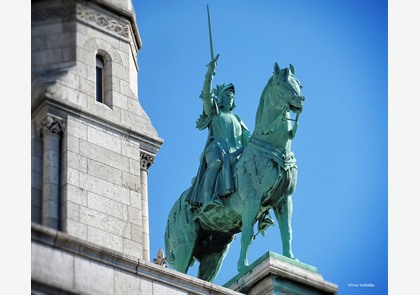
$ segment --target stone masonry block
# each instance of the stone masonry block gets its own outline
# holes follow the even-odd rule
[[[85,50],[89,50],[89,48],[85,48],[86,42],[91,38],[84,33],[77,30],[76,35],[76,44],[78,48],[84,48]],[[91,49],[94,50],[94,48]]]
[[[130,239],[130,240],[132,239],[131,232],[132,224],[128,223],[126,223],[122,237],[126,239]]]
[[[120,92],[125,95],[131,97],[137,97],[137,96],[133,91],[130,86],[129,77],[127,78],[129,79],[120,79]]]
[[[63,47],[62,50],[62,58],[64,62],[76,61],[77,56],[76,49],[75,47]]]
[[[112,65],[111,69],[112,75],[113,76],[120,79],[125,81],[129,81],[130,77],[129,76],[129,71],[128,66],[126,66],[113,62]]]
[[[85,294],[104,294],[104,290],[108,290],[109,294],[112,294],[114,289],[114,272],[113,268],[106,267],[96,262],[77,257],[75,260],[74,271],[75,276],[74,281],[74,291],[78,293]]]
[[[130,174],[134,175],[135,176],[140,176],[140,161],[130,159]]]
[[[104,197],[112,199],[128,205],[130,203],[130,199],[129,190],[120,186],[118,186],[109,182],[90,175],[81,173],[80,178],[80,187],[96,194],[101,195]]]
[[[62,219],[67,220],[73,220],[78,221],[79,219],[79,205],[68,201],[62,205],[63,207],[63,214]]]
[[[42,160],[41,153],[35,153],[31,155],[31,168],[32,172],[42,173]],[[34,145],[33,143],[32,147]]]
[[[95,210],[108,215],[112,216],[121,220],[123,220],[123,204],[119,202],[101,196],[93,193],[88,193],[88,208]]]
[[[64,180],[64,184],[67,184],[77,186],[79,185],[79,171],[75,169],[71,168],[68,168],[68,169],[64,171],[66,171]]]
[[[114,294],[128,294],[132,295],[143,294],[151,294],[146,292],[145,292],[141,289],[140,288],[140,278],[137,276],[131,274],[120,272],[115,272],[114,281],[115,279],[115,285]]]
[[[82,62],[88,65],[89,66],[95,67],[96,59],[95,53],[91,51],[81,47],[77,46],[76,51],[76,58],[78,62]]]
[[[69,116],[67,122],[67,127],[66,125],[67,133],[67,134],[72,135],[77,138],[84,140],[87,140],[87,123],[78,119],[74,118],[73,118]]]
[[[129,61],[129,81],[131,89],[133,92],[133,93],[137,94],[138,92],[138,72],[134,59],[134,57],[131,57]]]
[[[145,293],[141,293],[143,294],[147,294],[158,295],[153,293],[153,281],[149,279],[143,278],[141,278],[140,283],[140,290]]]
[[[141,243],[143,239],[142,235],[142,231],[143,232],[141,227],[137,225],[133,224],[131,226],[131,238],[133,241]]]
[[[73,152],[69,151],[67,153],[67,164],[69,168],[72,168],[79,171],[84,173],[88,173],[88,162],[87,158]]]
[[[119,39],[116,37],[111,37],[111,36],[96,28],[88,27],[86,27],[86,34],[97,41],[99,48],[103,49],[106,51],[110,50],[109,49],[109,45],[110,47],[118,48],[119,46]],[[108,45],[108,46],[106,46],[107,43]]]
[[[127,96],[123,95],[122,94],[118,92],[112,91],[113,105],[118,107],[124,110],[127,110]]]
[[[64,195],[64,200],[72,202],[79,205],[87,207],[88,203],[88,191],[82,188],[72,185],[68,184],[63,187]]]
[[[56,288],[73,289],[74,275],[73,269],[74,259],[72,255],[33,243],[31,245],[31,279],[38,281],[47,281],[52,283]],[[48,260],[44,258],[48,256]],[[54,260],[54,264],[50,262]]]
[[[122,252],[123,250],[123,246],[122,237],[119,235],[114,235],[110,233],[91,226],[89,226],[88,229],[88,241],[116,251]]]
[[[87,71],[88,66],[85,64],[81,62],[78,62],[77,65],[69,70],[69,73],[71,73],[80,77],[86,79],[88,78]],[[94,81],[93,79],[92,81]]]
[[[136,208],[141,208],[141,193],[133,191],[130,191],[130,206]]]
[[[72,32],[70,33],[50,34],[46,36],[46,48],[51,49],[67,47],[74,47],[76,44],[76,38],[75,33]]]
[[[37,171],[32,171],[31,176],[31,187],[37,189],[41,189],[42,187],[42,173]],[[34,163],[33,161],[32,163]]]
[[[142,226],[142,213],[140,209],[129,206],[124,206],[124,220],[125,220],[130,223],[140,226]]]
[[[129,139],[125,138],[122,142],[122,154],[130,158],[130,160],[136,161],[140,161],[140,156],[139,143],[130,141]]]
[[[31,222],[37,223],[41,223],[42,222],[41,211],[42,211],[40,206],[34,206],[32,203],[31,208]]]
[[[80,80],[79,76],[74,74],[70,72],[69,71],[66,75],[59,78],[58,83],[60,83],[63,85],[73,89],[78,90],[79,88]]]
[[[78,87],[76,89],[85,94],[92,97],[95,97],[95,87],[96,87],[94,82],[83,78],[80,78]]]
[[[127,102],[128,106],[127,111],[141,117],[146,117],[145,112],[141,109],[139,100],[136,98],[134,98],[130,97]]]
[[[120,154],[121,152],[121,138],[106,131],[102,129],[102,130],[93,127],[89,127],[88,130],[88,141],[92,143],[100,146]]]
[[[63,231],[67,233],[80,239],[87,240],[88,240],[88,227],[87,225],[74,220],[66,219],[67,220],[63,220]]]
[[[32,66],[36,66],[48,64],[48,54],[46,50],[42,50],[40,51],[32,52],[31,57],[31,64]]]
[[[132,191],[134,191],[140,193],[141,191],[141,185],[140,176],[136,176],[129,173],[123,172],[123,181],[124,187],[128,188]]]
[[[88,102],[88,104],[89,112],[96,115],[100,116],[105,120],[118,123],[120,120],[120,108],[116,107],[111,104],[111,106],[109,106],[103,103],[98,102],[93,98],[95,97],[91,97]],[[107,94],[106,92],[106,96],[107,98]]]
[[[72,135],[68,134],[65,139],[64,143],[66,146],[66,152],[72,152],[78,154],[79,152],[79,138],[76,137]]]
[[[92,226],[105,232],[121,237],[123,233],[126,226],[126,222],[120,219],[104,213],[95,210],[89,209],[91,208],[80,207],[79,221],[90,226]]]
[[[53,85],[49,88],[51,93],[53,93],[56,97],[65,101],[71,105],[73,105],[79,108],[86,109],[87,105],[87,95],[82,93],[79,91],[75,91],[74,89],[66,87],[65,85],[59,84],[58,83]]]
[[[129,172],[129,158],[105,148],[99,146],[95,144],[90,143],[86,141],[80,141],[80,153],[84,156],[90,159],[100,162],[104,163],[110,166],[121,170],[122,171]]]
[[[39,25],[32,25],[31,30],[31,36],[40,36],[44,35],[47,36],[53,34],[58,34],[62,33],[63,30],[62,23],[49,23],[51,24]]]
[[[36,36],[31,38],[31,51],[34,52],[42,50],[46,48],[47,46],[47,37],[49,36],[42,35],[40,36]]]
[[[143,248],[141,244],[137,242],[127,239],[123,239],[123,253],[137,258],[142,257]]]
[[[122,186],[123,182],[123,180],[122,171],[118,169],[97,161],[93,160],[89,160],[88,163],[88,174],[99,178],[105,180],[109,182],[117,185]]]
[[[163,294],[180,295],[188,295],[188,292],[183,291],[167,285],[164,285],[156,281],[154,281],[153,284],[153,295]]]
[[[123,65],[127,66],[129,64],[124,64],[122,59],[118,51],[114,48],[109,49],[108,53],[112,61],[112,66],[117,65]]]

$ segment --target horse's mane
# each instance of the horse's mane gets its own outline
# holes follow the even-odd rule
[[[255,122],[255,128],[256,130],[259,125],[259,123],[261,119],[263,112],[263,106],[265,102],[265,98],[270,88],[274,78],[274,75],[272,75],[269,79],[262,92],[259,103],[256,115]]]

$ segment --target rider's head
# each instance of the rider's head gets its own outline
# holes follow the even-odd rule
[[[216,94],[217,100],[217,104],[220,109],[223,109],[232,110],[236,107],[235,100],[235,89],[233,83],[228,83],[230,84],[226,84],[218,85],[214,91],[215,96]]]

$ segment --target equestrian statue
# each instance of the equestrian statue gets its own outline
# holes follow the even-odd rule
[[[273,72],[262,92],[256,114],[254,130],[252,134],[238,115],[232,113],[236,105],[235,88],[232,83],[218,85],[213,89],[212,84],[219,55],[213,56],[210,21],[209,17],[211,52],[211,60],[208,65],[200,97],[203,104],[203,112],[197,121],[197,128],[201,130],[208,129],[208,138],[201,156],[197,175],[193,178],[191,186],[182,193],[170,211],[165,232],[165,247],[167,263],[179,272],[186,273],[195,262],[199,262],[198,278],[211,282],[215,279],[231,244],[236,234],[241,232],[241,249],[237,265],[238,272],[244,271],[248,265],[247,254],[251,241],[255,238],[254,227],[257,223],[257,231],[264,235],[267,228],[275,223],[268,212],[273,211],[279,226],[284,256],[295,259],[292,249],[292,195],[295,190],[297,181],[297,163],[291,148],[291,143],[297,132],[298,122],[305,98],[301,93],[301,84],[295,76],[295,68],[291,65],[282,69],[275,63]],[[296,113],[295,120],[291,116],[291,112]]]

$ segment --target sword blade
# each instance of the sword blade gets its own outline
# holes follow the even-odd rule
[[[210,16],[209,5],[207,5],[207,12],[208,20],[209,34],[210,46],[211,60],[215,59],[214,58],[213,44],[212,37],[211,25]]]

